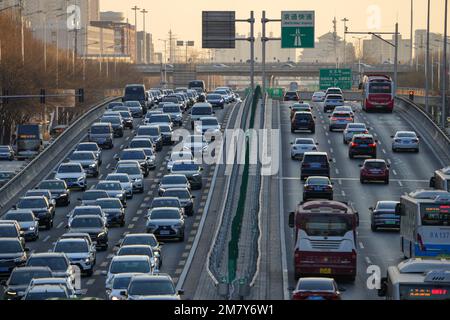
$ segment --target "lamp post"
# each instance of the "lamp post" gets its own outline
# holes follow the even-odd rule
[[[146,21],[145,17],[148,12],[146,9],[142,9],[142,11],[140,11],[143,15],[143,40],[142,47],[143,45],[142,56],[142,61],[145,65],[146,64],[148,63],[147,58],[147,54],[146,35]]]
[[[425,72],[425,108],[427,113],[430,113],[429,98],[429,64],[430,56],[429,58],[430,44],[430,40],[429,42],[430,34],[430,0],[428,0],[427,13],[427,28],[426,32],[427,34],[426,41],[426,45]]]
[[[138,43],[137,36],[137,13],[140,8],[136,6],[132,7],[134,8],[130,8],[135,12],[135,64],[137,61]]]
[[[443,54],[442,77],[442,84],[441,88],[442,92],[442,113],[441,124],[444,129],[447,125],[447,108],[446,104],[447,102],[446,98],[447,92],[447,50],[448,30],[447,32],[448,20],[448,0],[445,0],[445,7],[444,12],[445,16],[444,21],[444,29],[443,50]]]

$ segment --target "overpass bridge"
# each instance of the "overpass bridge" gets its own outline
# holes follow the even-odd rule
[[[199,64],[195,65],[177,64],[174,65],[170,64],[166,65],[166,72],[169,77],[178,72],[183,72],[187,70],[194,73],[198,76],[208,76],[212,75],[227,76],[243,76],[249,74],[251,68],[249,63],[234,63],[232,64]],[[309,77],[318,77],[321,69],[331,69],[335,68],[335,64],[305,63],[266,63],[266,73],[268,77],[294,77],[299,75]],[[341,68],[351,68],[354,75],[361,74],[381,73],[393,76],[394,72],[394,66],[389,64],[374,65],[356,64],[341,66]],[[146,64],[144,65],[136,65],[136,69],[143,74],[149,76],[159,76],[164,70],[164,65],[160,64]],[[398,65],[398,73],[408,73],[415,70],[408,65]],[[262,63],[255,63],[255,76],[262,76]]]

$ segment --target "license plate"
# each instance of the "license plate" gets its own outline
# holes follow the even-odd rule
[[[7,267],[0,267],[0,272],[4,272],[9,270],[9,268]]]
[[[160,235],[168,235],[171,233],[169,231],[165,230],[161,230],[160,233]]]
[[[311,168],[315,168],[316,169],[321,167],[321,165],[319,164],[311,164]]]
[[[331,268],[320,268],[320,274],[328,274],[328,275],[332,273],[332,272]]]
[[[313,188],[315,189],[313,190],[318,191],[322,191],[322,187],[317,187],[319,186]]]
[[[367,147],[369,146],[365,144],[361,144],[360,147]]]

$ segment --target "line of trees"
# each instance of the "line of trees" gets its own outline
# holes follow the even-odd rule
[[[142,82],[142,76],[134,70],[131,64],[118,62],[115,69],[114,64],[110,64],[108,78],[104,61],[101,72],[98,60],[89,60],[83,61],[82,57],[73,57],[73,53],[58,48],[54,45],[34,38],[31,30],[25,28],[24,35],[24,42],[25,54],[23,63],[22,56],[21,26],[19,14],[3,11],[0,15],[0,94],[7,89],[9,95],[22,95],[39,94],[41,88],[50,89],[69,89],[85,88],[85,100],[83,104],[77,104],[75,108],[66,108],[70,119],[82,113],[91,105],[105,97],[105,89],[122,89],[127,83]],[[17,124],[25,123],[37,118],[42,118],[45,111],[53,111],[51,104],[42,105],[38,99],[10,99],[7,104],[0,104],[0,144],[8,144]],[[44,54],[46,50],[46,60]]]

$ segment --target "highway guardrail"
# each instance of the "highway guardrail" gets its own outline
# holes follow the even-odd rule
[[[33,188],[35,184],[43,178],[54,168],[56,164],[63,160],[69,150],[81,139],[93,122],[99,118],[102,114],[106,105],[110,102],[117,100],[119,97],[112,97],[104,100],[97,104],[75,121],[51,144],[37,156],[20,172],[12,179],[0,189],[0,215],[5,213],[9,208],[12,201],[20,194],[29,189]]]

